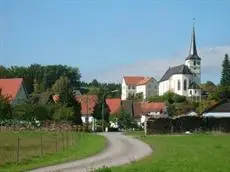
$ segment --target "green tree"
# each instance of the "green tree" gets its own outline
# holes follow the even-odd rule
[[[55,120],[59,122],[62,121],[68,121],[72,120],[74,116],[74,112],[73,107],[69,107],[62,105],[60,105],[56,110],[54,113],[53,117],[54,119]]]
[[[93,117],[98,120],[102,120],[102,108],[103,100],[99,100],[95,105],[93,113]],[[107,122],[109,122],[109,117],[110,111],[108,106],[104,100],[104,120]]]
[[[163,96],[152,96],[147,99],[147,100],[151,102],[164,102],[165,101]]]
[[[230,64],[228,54],[225,54],[225,55],[222,66],[222,72],[221,83],[220,81],[221,85],[222,86],[229,86],[230,84]]]
[[[68,78],[69,77],[63,76],[61,76],[55,83],[52,87],[52,91],[56,94],[58,94],[60,98],[60,100],[62,103],[67,102],[68,98],[68,97],[71,93],[72,89],[71,88],[70,82]]]
[[[125,112],[126,111],[122,108],[118,116],[118,124],[119,128],[126,130],[133,127],[133,124],[134,122],[132,117],[129,113]]]
[[[9,98],[7,97],[2,96],[0,92],[0,120],[3,119],[1,120],[6,119],[12,119],[12,110],[9,100]]]
[[[167,107],[167,111],[169,116],[173,116],[177,115],[177,113],[176,106],[173,104],[168,104]]]

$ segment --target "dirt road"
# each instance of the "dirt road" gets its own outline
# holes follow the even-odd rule
[[[70,162],[52,166],[31,170],[33,172],[58,172],[88,172],[92,170],[93,169],[105,166],[107,167],[116,166],[124,164],[131,163],[132,161],[136,161],[152,153],[152,150],[148,145],[141,141],[132,137],[123,135],[120,133],[106,133],[102,134],[108,139],[108,147],[102,152],[94,156],[84,159]]]

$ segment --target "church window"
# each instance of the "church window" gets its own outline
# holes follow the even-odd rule
[[[196,64],[196,61],[193,62],[195,67]]]
[[[197,64],[200,65],[200,61],[198,61]]]
[[[190,89],[190,95],[192,95],[192,91]]]
[[[178,81],[178,85],[177,83],[178,91],[181,89],[181,83],[179,79]]]
[[[185,78],[184,83],[184,90],[187,90],[187,80]]]

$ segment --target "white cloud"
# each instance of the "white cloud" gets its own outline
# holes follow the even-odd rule
[[[187,53],[184,52],[177,55],[177,57],[166,58],[162,59],[153,58],[153,60],[146,60],[138,61],[132,64],[126,65],[122,65],[114,67],[111,67],[111,69],[107,71],[94,72],[93,74],[85,75],[84,79],[88,81],[93,80],[91,79],[95,78],[100,81],[107,82],[120,82],[122,78],[122,76],[127,75],[137,75],[152,76],[156,78],[157,80],[161,78],[165,71],[171,66],[179,65],[184,63],[184,60],[187,54]],[[199,55],[202,59],[202,72],[201,76],[203,81],[205,81],[209,80],[215,82],[215,83],[219,82],[221,71],[221,67],[224,56],[226,53],[230,54],[230,46],[220,46],[222,47],[204,48],[198,49]]]

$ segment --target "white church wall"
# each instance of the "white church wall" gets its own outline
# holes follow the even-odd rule
[[[188,89],[188,93],[187,91],[188,97],[195,96],[199,97],[201,95],[201,91],[198,89]]]
[[[170,90],[177,94],[184,96],[187,96],[188,94],[189,79],[191,78],[190,75],[179,74],[175,74],[177,75],[174,75],[170,78],[171,84],[170,83],[171,87]],[[184,80],[186,80],[186,89],[184,89]],[[177,82],[180,82],[180,89],[178,89],[178,85],[179,83]]]
[[[159,85],[159,94],[160,96],[165,95],[163,94],[169,91],[169,80],[165,80],[167,81],[160,82]]]

